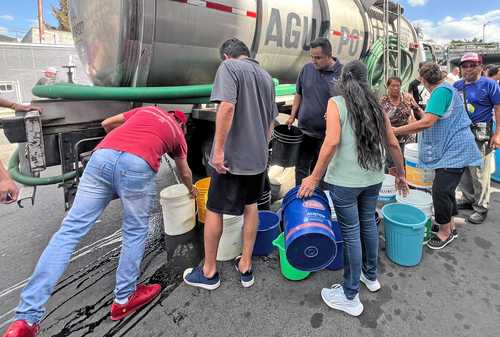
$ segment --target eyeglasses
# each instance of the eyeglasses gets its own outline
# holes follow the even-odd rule
[[[461,68],[466,69],[471,69],[475,68],[479,66],[478,64],[471,64],[467,65],[462,65]]]
[[[326,56],[315,56],[311,55],[311,58],[315,60],[320,60],[326,58]]]

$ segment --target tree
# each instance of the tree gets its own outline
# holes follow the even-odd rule
[[[68,0],[59,0],[59,4],[57,7],[52,5],[52,13],[59,23],[59,25],[58,29],[61,30],[65,31],[69,31],[71,30],[69,21],[69,17],[68,13],[69,11],[68,4]]]

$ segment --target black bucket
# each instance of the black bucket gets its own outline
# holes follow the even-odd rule
[[[293,126],[290,128],[286,125],[280,125],[275,127],[273,131],[272,163],[274,165],[278,165],[284,167],[291,167],[295,166],[298,159],[300,147],[303,137],[303,135],[299,128]]]
[[[271,202],[271,195],[270,184],[269,179],[267,175],[267,170],[266,173],[266,178],[264,189],[258,201],[257,202],[258,210],[270,210]]]

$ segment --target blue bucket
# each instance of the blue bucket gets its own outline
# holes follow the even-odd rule
[[[425,225],[427,221],[427,215],[422,211],[414,206],[403,204],[391,204],[383,207],[382,212],[384,220],[384,229],[386,248],[386,253],[389,259],[395,263],[404,266],[414,266],[420,263],[422,256],[422,244],[424,236]]]
[[[491,178],[494,181],[498,183],[500,183],[500,149],[496,149],[494,153],[495,159],[495,172],[492,173]],[[496,124],[494,124],[494,128],[496,131]]]
[[[253,251],[253,256],[266,256],[273,252],[274,248],[273,241],[277,238],[281,231],[279,226],[280,222],[280,216],[274,212],[270,211],[258,211],[259,220],[258,229],[255,243]]]
[[[286,252],[287,259],[292,266],[300,270],[312,272],[322,270],[332,263],[337,253],[337,246],[335,242],[335,236],[331,222],[331,213],[327,198],[324,192],[318,189],[314,193],[311,197],[301,199],[296,196],[300,186],[297,186],[288,192],[283,200],[283,216],[285,240]]]
[[[333,261],[326,269],[333,270],[339,270],[343,268],[344,266],[344,245],[341,232],[340,223],[336,220],[332,219],[332,226],[334,233],[336,241],[337,249],[336,255]]]

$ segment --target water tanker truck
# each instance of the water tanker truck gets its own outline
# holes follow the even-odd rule
[[[358,58],[368,65],[371,84],[378,90],[383,90],[384,79],[392,75],[400,75],[406,84],[415,77],[418,63],[426,57],[413,25],[403,15],[403,8],[387,0],[172,0],[70,0],[70,20],[76,49],[88,75],[95,86],[64,84],[34,87],[33,93],[42,99],[32,103],[43,108],[43,113],[30,112],[3,119],[1,124],[9,141],[20,144],[9,162],[9,170],[14,179],[27,187],[27,196],[32,197],[37,185],[60,184],[64,190],[66,208],[71,205],[86,156],[105,134],[99,123],[107,117],[142,104],[185,104],[184,109],[189,114],[188,135],[191,165],[196,168],[205,163],[213,133],[216,107],[209,104],[211,84],[220,61],[219,47],[228,38],[236,37],[248,45],[254,58],[276,79],[277,103],[281,111],[286,112],[290,109],[291,98],[295,91],[294,83],[300,70],[309,60],[310,42],[320,36],[328,38],[332,43],[334,56],[344,63]],[[47,176],[46,168],[61,165],[62,173],[54,176]]]

